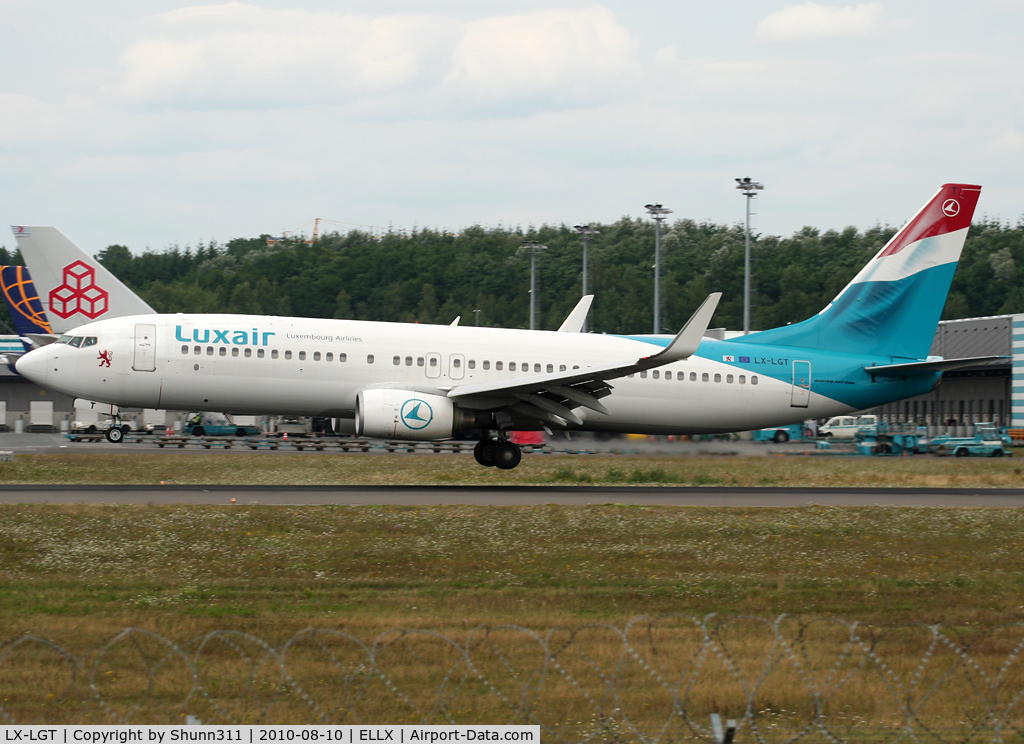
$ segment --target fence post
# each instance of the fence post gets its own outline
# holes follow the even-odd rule
[[[716,713],[711,713],[711,722],[714,741],[714,744],[732,744],[735,734],[737,723],[735,719],[727,719],[724,731],[720,714]]]

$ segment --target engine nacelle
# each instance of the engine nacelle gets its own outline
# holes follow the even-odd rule
[[[459,408],[447,397],[398,389],[369,389],[358,393],[356,405],[356,435],[377,438],[390,438],[412,440],[435,440],[451,438],[455,431],[474,427],[475,417],[473,413]]]

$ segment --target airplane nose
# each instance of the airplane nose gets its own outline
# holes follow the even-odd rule
[[[16,371],[24,377],[40,385],[45,385],[47,373],[49,365],[48,354],[46,354],[46,349],[37,349],[28,353],[16,360],[15,365]]]

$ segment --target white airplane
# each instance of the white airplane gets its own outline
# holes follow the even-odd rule
[[[507,469],[517,466],[522,452],[505,435],[512,429],[546,428],[664,434],[715,433],[764,428],[865,409],[927,392],[939,382],[942,371],[998,357],[945,360],[927,356],[980,193],[980,186],[947,183],[823,310],[807,321],[723,341],[702,338],[721,295],[711,294],[675,337],[606,335],[344,320],[209,314],[141,315],[87,323],[66,333],[55,343],[30,352],[16,361],[19,374],[62,393],[117,406],[348,418],[357,436],[440,441],[465,428],[485,431],[474,452],[479,464]],[[111,441],[121,441],[116,425],[106,434]]]

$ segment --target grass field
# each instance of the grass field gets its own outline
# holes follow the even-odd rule
[[[609,456],[528,455],[512,472],[478,466],[470,455],[399,454],[391,455],[292,453],[205,453],[174,452],[157,454],[117,454],[17,455],[13,462],[0,462],[0,484],[154,484],[383,485],[459,484],[476,485],[539,485],[546,484],[825,487],[1024,487],[1023,464],[1012,459],[907,457],[900,458],[819,457]]]
[[[513,623],[539,631],[603,622],[621,628],[634,616],[666,613],[847,618],[878,628],[910,623],[942,623],[963,634],[1024,619],[1024,510],[968,508],[698,508],[602,506],[480,507],[321,506],[317,507],[201,506],[6,505],[0,509],[0,641],[31,632],[87,656],[122,627],[144,628],[180,643],[215,629],[249,632],[276,646],[308,627],[340,631],[369,642],[392,627],[430,629],[462,643],[474,626]],[[460,456],[307,457],[242,455],[21,456],[0,468],[3,482],[168,483],[345,483],[489,482],[496,474]],[[511,475],[520,483],[591,482],[765,485],[1019,486],[1021,478],[1012,461],[905,459],[858,461],[803,458],[530,458]],[[900,717],[881,703],[887,690],[877,678],[844,701],[847,720],[892,722]],[[806,716],[807,700],[798,701],[802,686],[779,682],[762,718],[790,731]],[[587,710],[570,692],[546,688],[546,713],[581,736],[590,722],[572,722]],[[731,630],[736,663],[753,665],[771,643],[759,625]],[[630,704],[654,726],[666,704],[649,680],[634,689]],[[887,662],[911,675],[927,644],[921,631],[895,647]],[[536,643],[510,630],[501,642],[509,657],[528,663]],[[695,707],[732,713],[725,695],[736,683],[719,681]],[[467,720],[495,720],[502,708],[485,706],[486,689],[463,708]],[[591,656],[610,669],[622,653],[613,638],[603,645],[596,629]],[[961,725],[970,712],[949,701],[931,713],[941,725]],[[666,635],[663,660],[693,647],[682,631]],[[312,656],[298,677],[330,680],[330,670]],[[1007,637],[992,645],[992,663],[1003,663],[1019,639]],[[13,666],[0,664],[0,691],[9,696]],[[408,686],[419,690],[414,667],[402,667]],[[425,641],[420,656],[445,653]],[[31,666],[41,681],[53,670]],[[400,705],[380,714],[401,717]],[[1003,681],[1021,677],[1015,665]]]

